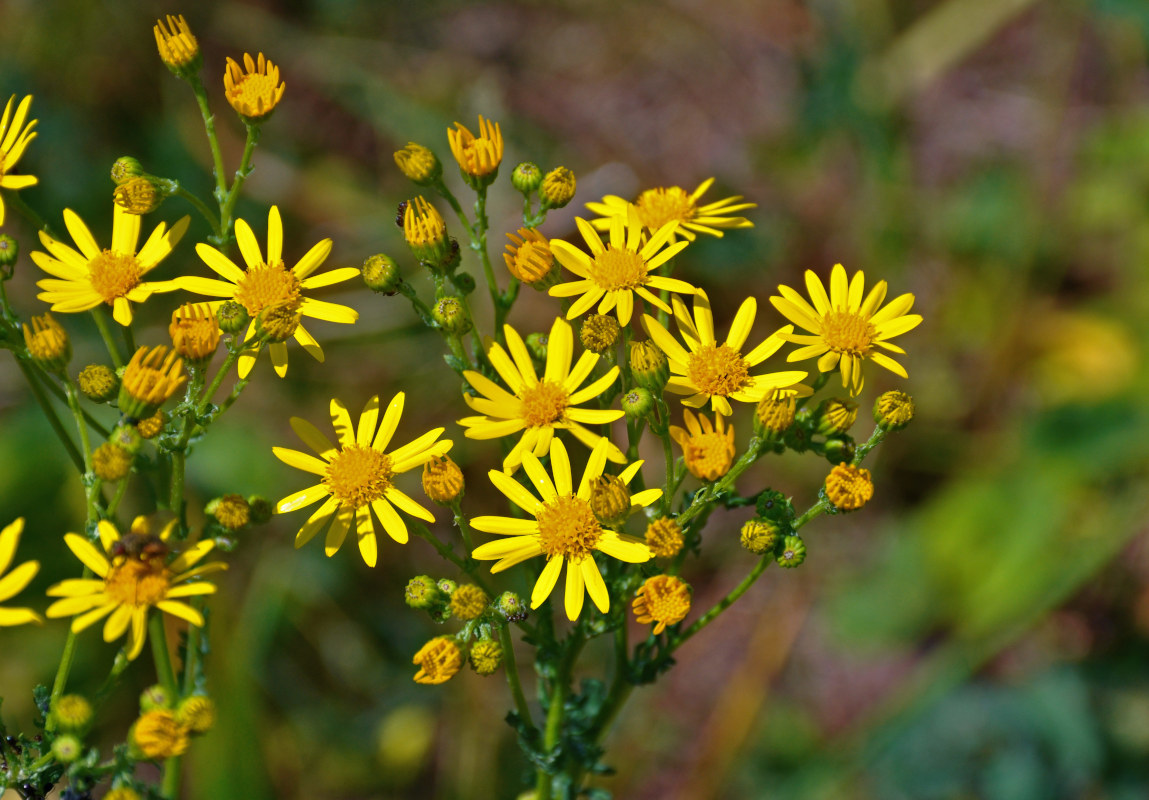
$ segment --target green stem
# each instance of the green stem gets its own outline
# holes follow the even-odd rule
[[[212,155],[216,182],[215,197],[218,203],[223,204],[227,193],[223,157],[214,125],[214,116],[210,110],[206,91],[198,75],[194,75],[187,80],[194,91],[204,124]],[[220,227],[216,231],[222,235],[224,229]]]
[[[158,682],[164,687],[173,703],[180,697],[179,688],[169,654],[166,633],[164,628],[162,612],[151,613],[148,625]],[[175,756],[165,760],[161,792],[162,797],[172,800],[178,796],[181,783],[181,757]]]
[[[128,478],[124,477],[119,483],[117,487],[114,495],[106,510],[106,514],[108,518],[113,518],[120,503],[125,496],[128,484]]]
[[[239,343],[230,349],[225,360],[202,395],[199,403],[196,408],[196,415],[201,416],[205,413],[210,401],[237,360],[241,352]]]
[[[202,635],[202,627],[195,625],[189,625],[186,643],[186,662],[184,670],[183,691],[183,697],[191,696],[195,689],[196,675],[199,669],[200,649],[200,642]],[[191,605],[202,614],[203,608],[203,598],[193,598]]]
[[[219,230],[219,221],[207,206],[195,195],[182,187],[178,182],[174,180],[170,182],[170,193],[187,201],[204,217],[213,231]]]
[[[476,563],[470,560],[459,557],[452,548],[441,541],[423,524],[412,521],[411,525],[417,535],[430,543],[441,556],[463,571],[491,598],[497,595],[478,571]]]
[[[118,369],[125,365],[125,360],[117,345],[109,327],[107,312],[103,306],[96,306],[91,312],[96,325],[107,349],[114,366]],[[129,358],[134,353],[128,353]]]
[[[503,661],[509,687],[511,691],[515,706],[522,721],[533,728],[534,724],[528,703],[523,692],[514,652],[512,636],[508,625],[499,625],[499,632],[500,640],[503,650]]]
[[[121,326],[121,330],[129,360],[136,351],[136,347],[133,328],[130,325],[126,326]]]
[[[74,658],[77,634],[73,630],[69,629],[54,681],[50,699],[50,708],[54,708],[57,702],[62,695],[66,686],[72,663]],[[45,729],[51,733],[55,728],[55,722],[54,715],[49,714]],[[88,578],[92,575],[91,570],[85,568],[83,577]]]
[[[64,427],[62,422],[45,395],[36,374],[23,359],[17,357],[16,362],[24,376],[33,395],[43,412],[53,430],[57,435],[78,471],[84,471],[84,461],[79,451]]]
[[[761,455],[761,440],[757,437],[752,437],[747,450],[722,478],[708,487],[704,486],[695,493],[691,506],[681,513],[677,519],[680,526],[684,526],[691,519],[701,513],[709,505],[714,503],[716,498],[726,491],[732,489],[738,477],[756,461]]]
[[[860,465],[866,456],[876,447],[882,442],[887,434],[887,429],[877,426],[868,440],[864,443],[856,448],[855,456],[852,462],[854,466]]]
[[[252,171],[251,160],[255,148],[259,141],[261,128],[258,124],[251,124],[246,124],[247,133],[244,149],[239,167],[236,172],[225,202],[221,204],[220,216],[219,241],[220,246],[224,243],[230,234],[232,222],[231,216],[239,197],[243,184]]]

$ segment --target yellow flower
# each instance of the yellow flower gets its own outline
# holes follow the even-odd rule
[[[652,273],[688,245],[685,241],[673,243],[675,223],[667,223],[642,244],[642,225],[635,211],[631,208],[626,216],[611,217],[609,229],[609,243],[605,244],[592,226],[582,218],[576,218],[576,223],[591,253],[587,254],[565,241],[554,239],[550,241],[551,250],[562,265],[577,275],[580,279],[552,287],[548,294],[558,297],[581,295],[568,309],[567,318],[571,319],[584,313],[597,303],[599,315],[615,309],[620,324],[626,326],[632,318],[635,293],[650,304],[670,313],[670,308],[654,293],[660,290],[689,294],[695,293],[695,287],[684,281]]]
[[[445,429],[437,428],[394,450],[386,452],[403,412],[405,396],[401,391],[391,401],[379,423],[380,404],[377,395],[368,401],[355,428],[344,404],[335,398],[330,403],[330,415],[339,443],[337,448],[312,424],[298,417],[291,418],[290,424],[300,439],[318,454],[319,458],[289,448],[273,447],[274,454],[287,465],[321,476],[321,482],[283,498],[277,505],[277,513],[288,513],[311,505],[326,497],[326,501],[304,524],[297,533],[295,547],[302,547],[330,522],[324,550],[329,557],[338,551],[353,523],[361,554],[367,566],[376,566],[378,550],[372,510],[389,536],[400,544],[408,541],[408,529],[395,507],[414,517],[430,522],[435,521],[432,513],[394,486],[394,478],[448,452],[454,444],[451,440],[436,441]]]
[[[770,336],[743,357],[741,351],[754,322],[757,306],[755,298],[747,298],[740,306],[724,343],[717,342],[709,299],[702,289],[694,297],[693,320],[681,300],[674,299],[674,314],[685,348],[654,318],[644,314],[643,322],[648,334],[667,356],[671,373],[667,388],[670,392],[686,396],[682,404],[694,408],[702,408],[709,400],[713,409],[723,415],[732,415],[730,400],[757,404],[773,387],[793,387],[801,393],[804,387],[797,384],[806,377],[806,372],[785,372],[751,375],[750,370],[778,350],[783,343],[783,334],[793,330],[792,326],[787,326]],[[804,394],[811,394],[806,386]]]
[[[434,685],[444,683],[456,674],[463,665],[463,653],[453,637],[441,636],[432,639],[423,645],[413,658],[412,663],[420,667],[414,678],[415,682]]]
[[[555,269],[555,260],[548,239],[533,229],[519,228],[517,235],[508,233],[507,237],[511,241],[503,255],[508,272],[525,284],[537,288],[547,288],[555,282],[559,271]]]
[[[225,281],[187,275],[176,280],[180,288],[200,294],[233,300],[243,306],[251,318],[245,340],[250,341],[256,334],[257,318],[265,309],[276,307],[316,319],[347,324],[356,322],[359,314],[349,307],[302,296],[301,292],[349,280],[359,274],[359,269],[351,267],[340,268],[312,276],[331,251],[332,239],[325,239],[316,244],[291,269],[286,266],[282,256],[283,228],[278,206],[271,206],[268,219],[268,243],[266,261],[251,227],[241,218],[235,221],[235,236],[247,268],[242,269],[220,251],[206,244],[198,244],[196,250],[201,259]],[[324,358],[322,349],[306,329],[300,324],[291,335],[307,352],[322,363]],[[286,342],[272,342],[268,348],[276,373],[282,377],[288,369]],[[250,374],[259,349],[240,356],[238,370],[241,378]],[[220,300],[207,303],[214,314],[224,301]]]
[[[686,429],[676,426],[670,426],[669,434],[683,450],[685,464],[693,476],[704,480],[715,481],[725,475],[732,465],[735,452],[733,427],[727,428],[723,416],[718,414],[713,425],[705,415],[696,416],[687,408],[684,412]]]
[[[165,24],[164,20],[158,20],[153,29],[159,55],[164,64],[177,73],[190,65],[197,66],[196,60],[200,55],[200,48],[183,15],[167,15]]]
[[[220,329],[215,315],[206,303],[186,303],[174,310],[168,330],[174,351],[182,358],[194,364],[202,366],[214,355],[220,341]]]
[[[471,555],[478,560],[496,560],[491,572],[498,572],[538,555],[544,555],[547,561],[533,589],[530,606],[537,609],[548,597],[557,583],[562,567],[566,563],[565,608],[569,620],[578,619],[587,592],[601,612],[609,611],[609,598],[606,586],[593,555],[594,550],[628,563],[642,563],[651,559],[651,551],[642,540],[604,529],[594,516],[590,503],[593,481],[602,474],[606,463],[608,442],[602,440],[592,451],[577,491],[573,488],[571,468],[567,452],[561,441],[556,438],[550,444],[551,476],[532,453],[524,453],[523,466],[531,483],[540,494],[540,500],[516,480],[497,470],[488,472],[492,483],[511,501],[535,519],[492,516],[475,517],[471,522],[473,529],[506,537],[478,546]],[[662,496],[662,490],[656,488],[633,493],[631,507],[646,507]],[[643,462],[638,460],[624,469],[618,478],[628,484],[637,474]]]
[[[286,85],[279,80],[279,69],[260,52],[256,61],[249,54],[244,53],[244,69],[230,57],[226,59],[224,82],[226,98],[235,111],[246,119],[254,122],[263,120],[270,116],[284,95]]]
[[[683,532],[677,521],[672,518],[663,516],[655,519],[650,522],[645,532],[645,541],[654,556],[668,558],[677,555],[684,545],[684,537]]]
[[[168,353],[166,345],[159,345],[152,348],[141,346],[135,353],[124,370],[118,398],[118,406],[125,415],[138,419],[143,419],[155,413],[158,408],[170,398],[186,380],[183,370],[183,362],[174,350]]]
[[[32,120],[24,125],[32,99],[30,95],[24,97],[13,115],[11,110],[16,96],[12,94],[0,119],[0,188],[11,190],[23,189],[38,184],[38,178],[30,175],[14,175],[10,173],[23,154],[27,146],[37,135],[32,129],[39,120]],[[0,194],[0,225],[4,224],[5,210],[2,194]]]
[[[757,204],[741,202],[741,196],[734,196],[700,206],[697,202],[715,181],[710,177],[690,193],[677,186],[655,188],[644,191],[634,203],[644,228],[652,234],[666,224],[676,223],[675,234],[693,242],[698,232],[721,238],[724,230],[753,227],[753,223],[742,217],[729,216],[734,212],[754,208]],[[610,195],[598,203],[587,203],[587,208],[601,216],[592,223],[597,230],[608,230],[613,217],[625,217],[630,203],[621,197]]]
[[[663,632],[668,625],[678,624],[689,611],[691,604],[690,586],[677,577],[670,575],[657,575],[647,579],[637,591],[633,605],[636,621],[642,624],[656,623],[652,633],[657,635]]]
[[[189,745],[189,729],[177,720],[174,712],[167,709],[155,709],[146,712],[137,720],[132,730],[132,741],[147,759],[161,760],[181,755],[186,751]]]
[[[464,377],[480,395],[463,395],[467,404],[481,415],[460,419],[459,424],[466,428],[465,437],[475,439],[493,439],[524,431],[523,435],[503,460],[503,471],[509,474],[517,471],[527,451],[541,457],[547,452],[555,430],[568,430],[588,447],[594,447],[605,438],[590,431],[583,424],[607,424],[624,416],[621,410],[575,408],[598,397],[616,381],[619,371],[617,366],[610,368],[602,377],[579,389],[590,375],[601,356],[585,351],[572,370],[573,334],[570,324],[557,317],[549,334],[546,365],[542,380],[537,376],[525,343],[510,325],[504,327],[509,352],[492,342],[487,354],[492,366],[510,388],[509,392],[479,373],[465,370]],[[625,464],[625,458],[618,448],[607,442],[608,459]]]
[[[871,474],[867,469],[846,464],[835,465],[825,480],[824,485],[827,497],[839,510],[848,511],[860,509],[873,497],[874,489]]]
[[[65,542],[76,557],[98,577],[94,579],[70,579],[56,584],[47,591],[48,596],[64,598],[53,603],[45,613],[50,619],[76,615],[71,626],[72,631],[79,632],[107,616],[102,635],[107,643],[117,639],[130,629],[128,659],[136,659],[144,645],[148,612],[153,607],[197,626],[204,625],[203,615],[179,599],[215,593],[216,586],[196,579],[206,574],[227,568],[222,562],[195,567],[215,546],[214,540],[204,540],[192,545],[169,561],[168,539],[177,521],[170,522],[158,536],[148,533],[142,516],[133,523],[131,532],[123,536],[110,521],[100,521],[97,526],[102,550],[83,537],[73,533],[65,534]]]
[[[190,221],[188,216],[183,217],[168,231],[164,222],[158,225],[137,253],[142,217],[130,213],[119,205],[114,205],[112,244],[110,249],[101,249],[82,219],[70,209],[63,211],[65,224],[79,251],[40,231],[40,240],[49,253],[37,251],[31,254],[33,261],[53,277],[36,283],[43,290],[37,298],[52,304],[51,311],[70,313],[89,310],[103,303],[113,307],[113,317],[124,327],[132,323],[132,302],[143,302],[154,293],[175,291],[179,286],[176,281],[143,282],[142,278],[172,252],[184,234]]]
[[[887,282],[881,281],[864,297],[864,273],[858,270],[849,282],[844,267],[837,263],[831,273],[829,295],[814,271],[806,271],[806,284],[813,306],[791,287],[779,285],[780,296],[771,296],[771,302],[779,312],[812,335],[785,333],[782,338],[787,341],[805,345],[789,354],[788,362],[817,357],[818,370],[825,373],[840,367],[843,385],[855,396],[863,389],[862,361],[868,359],[904,378],[909,378],[902,364],[874,348],[880,348],[898,354],[904,354],[905,350],[887,341],[914,328],[922,321],[921,315],[907,314],[914,302],[914,294],[904,293],[879,310],[887,292]]]
[[[499,124],[485,120],[480,114],[479,119],[479,137],[475,137],[468,128],[457,122],[454,130],[448,128],[448,138],[452,152],[464,175],[476,179],[492,178],[500,165],[503,155],[503,140]]]
[[[0,602],[6,601],[25,589],[39,571],[39,563],[35,561],[25,562],[6,575],[4,573],[12,563],[24,526],[24,518],[18,518],[0,531]],[[8,608],[0,607],[0,627],[12,626],[41,621],[41,617],[29,608]]]

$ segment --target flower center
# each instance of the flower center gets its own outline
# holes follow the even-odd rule
[[[255,110],[273,103],[276,94],[278,79],[278,75],[269,74],[257,71],[244,74],[240,80],[235,83],[229,94],[234,104],[245,105]]]
[[[650,231],[655,231],[670,221],[687,222],[695,216],[695,208],[688,195],[681,187],[671,187],[650,189],[641,194],[635,204],[638,210],[638,215],[643,225]]]
[[[545,504],[536,516],[539,533],[539,545],[547,558],[561,556],[576,562],[580,561],[594,549],[602,533],[602,528],[596,519],[588,502],[575,496],[567,495],[558,497]]]
[[[261,264],[255,267],[250,267],[238,282],[234,300],[242,305],[253,318],[270,305],[283,304],[292,312],[297,311],[301,305],[300,282],[293,272],[287,269],[281,260],[274,265]]]
[[[859,356],[864,355],[869,352],[875,332],[873,325],[866,319],[856,313],[833,310],[822,317],[821,335],[826,345],[835,352]]]
[[[536,386],[525,389],[521,401],[521,414],[528,427],[546,426],[551,425],[562,417],[568,405],[568,394],[561,385],[544,380],[539,382]]]
[[[709,395],[725,397],[744,388],[749,381],[748,366],[739,353],[723,342],[718,345],[704,345],[690,355],[687,364],[687,374],[691,382],[702,392]]]
[[[355,445],[345,447],[333,457],[327,468],[324,482],[341,503],[357,508],[383,497],[385,490],[390,487],[393,475],[390,457],[372,448]]]
[[[121,563],[112,566],[105,579],[105,593],[119,605],[140,606],[145,605],[152,606],[166,598],[169,587],[169,571],[159,558],[143,559],[128,557]]]
[[[723,475],[730,469],[733,453],[733,446],[725,434],[716,431],[694,435],[682,443],[685,462],[695,476],[706,476],[710,480],[715,480]]]
[[[606,290],[629,289],[644,285],[648,275],[646,263],[639,253],[624,249],[617,249],[612,245],[608,245],[605,250],[594,258],[595,268],[591,277],[599,287]]]
[[[103,298],[104,302],[110,305],[118,298],[124,296],[139,284],[143,270],[135,256],[105,249],[89,262],[89,277],[93,290]]]

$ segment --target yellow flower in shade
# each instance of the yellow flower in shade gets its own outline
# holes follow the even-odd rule
[[[633,609],[638,623],[645,624],[656,623],[652,633],[656,635],[661,634],[668,625],[676,624],[686,617],[691,605],[691,594],[689,585],[674,575],[657,575],[647,579],[637,591],[633,605]]]
[[[565,241],[554,239],[550,241],[551,250],[561,264],[580,279],[551,287],[548,294],[558,297],[582,296],[571,305],[567,315],[568,320],[579,316],[598,303],[598,314],[605,314],[615,308],[620,325],[627,326],[632,318],[635,294],[647,302],[669,313],[670,309],[655,293],[660,290],[689,294],[695,294],[696,288],[684,281],[652,273],[688,245],[685,241],[673,243],[675,224],[669,223],[654,233],[646,243],[642,243],[642,224],[633,208],[624,216],[610,218],[609,243],[605,244],[592,226],[582,218],[576,218],[576,223],[590,251],[589,255]]]
[[[707,192],[714,182],[714,178],[708,178],[691,193],[678,186],[654,188],[644,191],[633,204],[645,229],[652,234],[668,223],[676,223],[674,235],[693,241],[698,233],[722,238],[724,230],[753,227],[753,223],[743,217],[731,216],[734,212],[755,208],[757,204],[742,202],[741,196],[734,196],[699,206],[700,197]],[[627,215],[628,200],[610,194],[597,203],[587,203],[587,208],[601,216],[592,223],[597,230],[608,230],[613,218]]]
[[[481,415],[460,419],[459,424],[466,428],[465,437],[473,439],[494,439],[524,431],[520,439],[503,460],[503,471],[510,474],[518,469],[526,452],[542,457],[548,450],[555,430],[567,430],[588,447],[594,447],[601,441],[607,441],[607,458],[618,463],[626,463],[620,450],[601,436],[587,429],[584,424],[607,424],[623,417],[622,410],[576,408],[602,394],[617,380],[619,369],[613,366],[601,377],[581,389],[600,358],[596,353],[584,352],[572,370],[573,334],[570,324],[557,317],[549,333],[546,364],[543,377],[537,376],[524,341],[510,325],[504,328],[509,352],[493,342],[487,354],[492,366],[510,388],[509,392],[478,372],[464,371],[464,377],[479,394],[475,396],[464,394],[464,401]]]
[[[168,709],[155,709],[143,713],[132,728],[132,741],[147,759],[161,760],[181,755],[189,748],[189,729],[178,721],[174,712]]]
[[[25,589],[39,571],[39,563],[35,561],[25,562],[5,575],[14,558],[24,526],[24,518],[18,518],[0,531],[0,603],[8,600]],[[29,608],[10,608],[0,607],[0,627],[12,626],[41,621],[40,616]]]
[[[330,402],[330,416],[339,442],[335,446],[312,424],[298,417],[291,418],[290,424],[300,439],[318,454],[319,458],[289,448],[273,447],[274,454],[285,464],[322,477],[320,482],[279,500],[277,513],[288,513],[311,505],[326,497],[325,501],[297,532],[295,547],[302,547],[330,522],[326,537],[325,552],[329,557],[339,550],[352,526],[365,564],[374,567],[377,561],[378,548],[372,510],[390,537],[400,543],[407,543],[409,529],[395,507],[418,519],[434,522],[433,514],[394,485],[394,478],[448,452],[454,444],[451,440],[437,440],[445,429],[437,428],[394,450],[386,452],[403,412],[405,396],[401,391],[390,402],[380,423],[380,404],[377,395],[368,401],[355,428],[345,404],[335,398]]]
[[[112,306],[115,320],[126,327],[132,322],[132,302],[144,302],[154,293],[175,291],[179,286],[176,281],[144,282],[143,277],[169,255],[184,235],[190,221],[188,216],[183,217],[169,231],[163,222],[158,225],[137,253],[142,217],[130,213],[119,205],[114,205],[112,246],[102,250],[81,218],[68,208],[63,213],[65,224],[79,251],[40,231],[40,240],[48,252],[35,251],[31,255],[34,263],[53,277],[36,283],[43,291],[37,297],[51,304],[52,311],[69,313],[87,311],[103,303]]]
[[[169,329],[169,335],[172,340],[174,351],[190,363],[202,365],[211,359],[217,349],[220,339],[220,330],[215,315],[206,303],[185,303],[173,312]]]
[[[703,480],[714,481],[725,475],[732,465],[735,452],[733,427],[726,427],[723,415],[716,415],[716,421],[712,424],[706,415],[695,416],[689,409],[684,409],[685,428],[670,425],[669,434],[683,450],[684,461],[691,474]]]
[[[141,517],[134,522],[129,533],[123,536],[111,522],[101,521],[97,525],[101,547],[74,533],[65,534],[65,542],[74,555],[98,577],[91,579],[70,579],[56,584],[47,591],[48,596],[64,598],[53,603],[45,612],[48,618],[75,617],[70,628],[77,633],[108,616],[103,629],[104,640],[109,643],[129,632],[129,659],[137,658],[145,643],[148,611],[153,607],[197,626],[205,624],[202,614],[180,599],[214,593],[217,587],[198,578],[227,566],[219,562],[196,566],[216,546],[213,540],[201,540],[169,560],[170,552],[167,542],[177,521],[170,522],[157,536],[148,532],[146,520]]]
[[[441,636],[432,639],[423,645],[413,658],[412,663],[420,667],[413,680],[418,683],[434,685],[444,683],[458,673],[463,663],[463,653],[453,637]]]
[[[319,320],[349,324],[358,320],[358,313],[349,307],[302,296],[303,291],[323,287],[351,279],[359,274],[359,269],[351,267],[339,268],[320,274],[312,275],[325,260],[332,247],[332,239],[325,239],[314,245],[291,269],[286,266],[282,256],[283,230],[281,217],[277,206],[271,206],[268,219],[268,243],[266,261],[251,227],[241,218],[235,221],[235,234],[239,248],[247,267],[242,269],[220,251],[206,244],[198,244],[196,250],[201,259],[225,281],[189,275],[175,280],[181,288],[195,293],[232,300],[243,306],[251,318],[244,341],[250,341],[256,334],[257,318],[264,310],[274,307]],[[308,353],[322,363],[323,350],[301,323],[291,335]],[[268,347],[275,372],[282,377],[286,374],[288,365],[286,342],[272,342]],[[241,378],[250,373],[258,354],[257,350],[240,356],[237,370]],[[208,306],[214,314],[225,300],[209,301]]]
[[[13,116],[12,109],[16,98],[12,95],[6,105],[3,114],[0,118],[0,188],[11,190],[23,189],[37,184],[39,179],[31,175],[16,175],[10,173],[23,154],[27,146],[37,135],[33,130],[38,120],[32,120],[25,125],[32,98],[30,95],[23,97]],[[2,193],[0,196],[0,225],[4,224],[5,210]]]
[[[677,555],[684,545],[684,537],[682,529],[673,518],[665,517],[659,517],[649,523],[645,533],[645,541],[654,556],[668,558]]]
[[[500,165],[503,155],[503,140],[499,124],[485,120],[480,114],[479,119],[479,136],[475,137],[470,130],[456,121],[454,130],[448,128],[448,138],[452,152],[464,175],[476,179],[492,178]]]
[[[805,395],[811,394],[809,388],[799,385],[808,373],[795,371],[752,375],[750,370],[777,351],[784,342],[783,335],[794,328],[787,326],[770,336],[744,356],[742,350],[754,322],[757,306],[755,298],[747,298],[739,308],[725,342],[717,342],[709,299],[703,290],[698,290],[693,303],[693,320],[682,302],[675,297],[674,304],[675,319],[686,348],[654,318],[644,314],[643,323],[650,337],[667,356],[671,373],[666,389],[676,394],[687,395],[681,402],[688,407],[701,408],[709,401],[713,409],[723,415],[732,415],[730,400],[757,404],[772,388],[791,387]]]
[[[269,117],[284,95],[286,85],[279,80],[279,69],[260,52],[255,60],[250,55],[244,53],[244,68],[231,58],[227,58],[224,77],[225,95],[229,103],[238,114],[252,122],[261,121]]]
[[[524,454],[523,465],[532,486],[540,493],[538,498],[516,480],[497,470],[488,472],[492,482],[510,501],[535,519],[492,516],[475,517],[471,522],[473,529],[506,537],[478,546],[471,555],[478,560],[496,560],[491,572],[498,572],[541,554],[548,560],[532,591],[531,608],[537,608],[548,598],[558,581],[562,567],[566,563],[565,608],[569,620],[579,617],[587,592],[600,611],[608,612],[610,602],[606,586],[593,555],[595,550],[627,563],[643,563],[651,558],[651,551],[642,540],[603,528],[595,517],[590,503],[593,483],[603,472],[607,459],[607,442],[603,439],[592,451],[577,491],[573,487],[570,462],[564,445],[556,437],[550,444],[551,476],[532,452]],[[662,496],[662,490],[656,488],[637,492],[631,496],[631,507],[638,508],[648,506]],[[627,484],[637,475],[643,462],[637,461],[625,468],[618,477]]]
[[[770,300],[777,310],[810,334],[794,334],[788,331],[781,336],[787,341],[804,345],[788,355],[788,362],[818,357],[817,368],[824,373],[840,368],[843,385],[855,396],[863,389],[862,361],[868,359],[904,378],[909,377],[901,364],[876,348],[903,355],[906,351],[888,340],[907,332],[921,323],[921,315],[906,313],[914,306],[914,294],[904,293],[879,310],[887,292],[887,282],[881,281],[864,296],[864,273],[858,270],[850,281],[842,264],[836,264],[831,273],[829,295],[821,281],[813,271],[805,272],[806,286],[813,304],[808,303],[796,290],[784,285],[779,286],[780,296],[772,296]]]
[[[177,73],[195,62],[200,55],[200,50],[197,39],[192,33],[183,15],[167,15],[166,20],[158,20],[153,29],[159,54],[164,64]]]

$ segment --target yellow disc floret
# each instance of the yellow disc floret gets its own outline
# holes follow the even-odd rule
[[[588,556],[598,543],[602,533],[602,528],[588,502],[580,497],[568,495],[557,497],[546,503],[536,514],[540,550],[549,558],[558,556],[577,561]]]
[[[332,457],[327,467],[324,481],[331,493],[340,503],[357,508],[379,499],[391,485],[393,475],[390,457],[376,449],[357,445],[345,447]]]
[[[722,415],[716,415],[716,424],[704,415],[695,416],[688,408],[684,413],[686,429],[672,425],[669,430],[670,435],[682,448],[686,466],[694,476],[704,480],[715,481],[725,475],[732,465],[735,451],[733,426],[727,427]]]
[[[691,382],[699,391],[712,396],[726,397],[743,389],[749,381],[749,371],[747,363],[738,352],[725,343],[715,345],[703,345],[690,354],[687,364],[687,376]]]
[[[225,95],[229,103],[238,114],[251,121],[260,121],[266,119],[274,110],[282,98],[285,91],[285,84],[279,81],[279,69],[260,52],[255,60],[248,54],[244,54],[244,68],[231,58],[227,58],[224,79]]]
[[[837,508],[844,511],[851,511],[863,507],[873,496],[874,488],[870,472],[866,469],[846,464],[840,464],[833,468],[825,481],[826,495]]]
[[[473,584],[462,584],[451,594],[450,605],[451,613],[458,619],[465,622],[478,618],[486,609],[490,602],[488,595],[479,587]]]
[[[657,557],[668,558],[677,555],[681,550],[684,544],[684,538],[682,529],[674,519],[667,517],[660,517],[650,522],[645,533],[645,542],[653,554]]]
[[[653,633],[657,635],[663,632],[667,626],[680,622],[689,611],[691,603],[690,586],[675,576],[667,575],[657,575],[646,580],[636,593],[633,608],[637,621],[644,624],[655,623]]]

